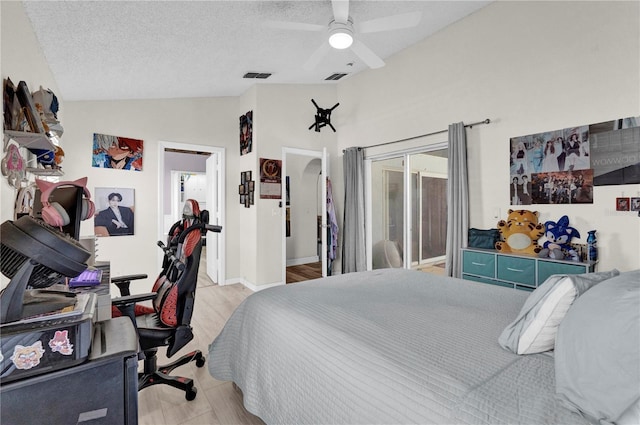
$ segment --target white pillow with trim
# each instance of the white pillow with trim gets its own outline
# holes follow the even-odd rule
[[[554,348],[558,327],[576,298],[598,283],[615,276],[620,273],[615,269],[611,271],[576,275],[552,275],[546,281],[530,294],[516,319],[506,327],[499,338],[499,342],[502,347],[517,354],[532,354],[548,351]]]

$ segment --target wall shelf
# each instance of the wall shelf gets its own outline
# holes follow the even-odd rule
[[[4,130],[4,135],[15,141],[22,147],[36,149],[40,149],[54,151],[55,149],[53,144],[45,133],[35,133],[19,131],[8,130]]]

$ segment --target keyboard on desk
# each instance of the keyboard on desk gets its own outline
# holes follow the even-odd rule
[[[101,282],[103,271],[99,269],[88,269],[84,271],[77,277],[71,279],[68,283],[69,287],[73,287],[90,286],[99,285]]]

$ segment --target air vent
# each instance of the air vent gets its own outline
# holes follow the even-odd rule
[[[328,81],[333,81],[338,80],[342,78],[347,75],[349,75],[346,73],[335,73],[331,75],[328,77],[324,79]]]
[[[273,74],[269,73],[263,73],[251,72],[247,72],[243,77],[243,78],[252,79],[265,79],[271,76]]]

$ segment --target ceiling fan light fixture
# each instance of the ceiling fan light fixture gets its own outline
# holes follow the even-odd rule
[[[331,26],[329,33],[329,43],[333,48],[338,49],[345,49],[351,46],[353,42],[353,32],[349,25],[345,24],[336,23],[334,22]]]

